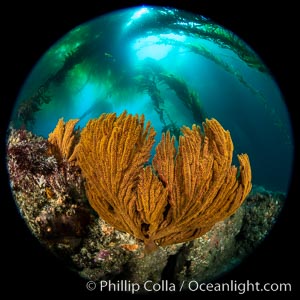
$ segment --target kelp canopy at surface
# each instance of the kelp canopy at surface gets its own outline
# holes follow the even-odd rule
[[[261,72],[268,72],[258,57],[245,43],[232,33],[202,16],[195,15],[175,9],[160,7],[145,7],[142,16],[133,18],[132,11],[119,11],[120,17],[112,17],[104,16],[105,26],[108,30],[103,29],[101,22],[96,20],[77,27],[52,47],[41,59],[50,70],[43,70],[43,76],[34,84],[35,88],[21,95],[15,114],[15,122],[17,126],[24,125],[29,128],[35,121],[35,114],[56,97],[53,89],[66,83],[77,75],[78,91],[93,78],[99,82],[106,85],[108,92],[117,96],[132,90],[134,85],[139,90],[139,82],[134,81],[135,76],[141,73],[141,68],[136,69],[128,64],[130,50],[125,48],[143,37],[156,36],[158,40],[149,45],[170,45],[174,47],[183,47],[196,54],[204,57],[212,61],[235,77],[244,85],[258,95],[256,90],[248,84],[239,71],[226,63],[222,57],[214,55],[210,49],[200,41],[209,41],[222,48],[228,49],[234,53],[251,68],[255,69]],[[190,42],[183,43],[176,40],[175,35],[193,38]],[[119,43],[125,46],[124,51],[120,52]],[[118,43],[112,40],[112,37],[117,37]],[[197,111],[198,116],[206,113]],[[172,119],[168,125],[176,122]],[[202,122],[204,118],[196,121]],[[171,75],[176,78],[176,74]],[[201,102],[196,105],[201,106]],[[183,84],[188,87],[187,83]]]
[[[204,16],[193,14],[176,9],[163,7],[159,8],[155,7],[155,8],[150,7],[146,9],[151,13],[147,19],[147,16],[138,20],[138,22],[131,22],[128,34],[137,37],[145,32],[153,34],[160,34],[162,27],[167,32],[174,34],[183,34],[187,36],[197,37],[197,38],[210,41],[223,48],[229,49],[235,53],[243,61],[250,67],[258,69],[261,72],[268,72],[265,66],[259,58],[242,40],[229,30],[225,29]],[[157,21],[153,22],[153,17]],[[143,31],[139,30],[142,26]]]

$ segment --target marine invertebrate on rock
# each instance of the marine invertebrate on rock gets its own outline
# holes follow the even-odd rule
[[[57,172],[57,163],[54,157],[48,155],[48,142],[41,137],[36,136],[27,130],[22,129],[18,130],[12,128],[8,136],[7,147],[7,164],[11,182],[11,186],[15,192],[21,190],[28,194],[34,191],[36,185],[37,185],[42,181],[45,176],[50,176]]]
[[[146,251],[154,250],[158,245],[163,246],[188,241],[203,235],[216,223],[232,215],[245,199],[251,188],[251,171],[249,159],[246,153],[238,156],[240,168],[231,165],[232,161],[233,145],[229,131],[225,131],[216,119],[208,120],[203,124],[204,129],[202,133],[200,126],[193,125],[192,129],[184,126],[180,137],[178,151],[175,147],[175,138],[170,136],[169,132],[163,134],[161,142],[157,146],[152,165],[146,165],[150,157],[151,148],[154,142],[155,131],[148,122],[144,129],[144,117],[128,115],[124,112],[118,117],[114,114],[102,114],[99,119],[89,121],[86,127],[82,131],[80,140],[75,149],[75,154],[77,161],[86,180],[86,191],[90,204],[104,220],[119,230],[128,232],[144,242]]]
[[[50,144],[50,153],[56,157],[59,160],[65,159],[71,161],[73,160],[72,154],[75,146],[78,140],[78,135],[74,128],[79,120],[77,119],[70,120],[67,122],[65,124],[62,118],[60,118],[54,130],[49,134],[48,141]]]

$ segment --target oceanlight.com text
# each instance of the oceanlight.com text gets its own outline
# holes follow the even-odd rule
[[[239,282],[236,280],[231,280],[230,282],[216,283],[200,283],[196,281],[183,282],[183,284],[187,284],[186,290],[192,291],[211,292],[236,292],[239,294],[243,294],[247,292],[291,292],[292,288],[291,283],[269,283],[251,282],[248,280],[245,282]]]

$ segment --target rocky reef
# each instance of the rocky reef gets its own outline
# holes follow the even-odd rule
[[[145,253],[144,241],[131,234],[117,229],[108,223],[92,209],[86,195],[86,191],[81,170],[75,163],[69,150],[73,148],[77,138],[72,139],[74,131],[75,121],[69,127],[61,121],[60,125],[64,134],[60,137],[47,139],[36,136],[30,132],[22,129],[16,130],[12,128],[8,135],[7,160],[13,194],[21,213],[30,229],[41,243],[45,245],[53,254],[63,259],[68,266],[82,277],[88,280],[110,280],[114,282],[121,280],[127,280],[141,285],[149,279],[154,284],[166,279],[175,286],[184,280],[195,280],[201,282],[209,281],[215,279],[234,267],[258,246],[271,229],[284,203],[285,195],[278,192],[267,191],[263,187],[255,186],[239,208],[228,217],[217,222],[204,234],[191,240],[157,247],[156,251]],[[68,155],[63,156],[59,152],[63,147]]]

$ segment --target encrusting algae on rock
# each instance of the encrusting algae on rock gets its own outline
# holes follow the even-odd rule
[[[7,150],[8,166],[13,194],[20,209],[21,214],[34,234],[44,243],[51,248],[61,244],[71,250],[79,244],[82,238],[86,233],[90,218],[90,209],[86,198],[84,185],[79,167],[74,164],[69,162],[65,156],[60,154],[59,150],[43,137],[39,137],[23,129],[11,129],[8,140]]]
[[[85,186],[88,199],[95,211],[107,222],[118,230],[127,232],[144,242],[146,252],[151,252],[159,246],[163,246],[190,241],[204,234],[211,229],[214,224],[232,215],[243,202],[251,189],[251,171],[249,159],[246,153],[238,156],[240,168],[231,165],[232,161],[233,145],[229,131],[225,131],[216,119],[207,120],[203,123],[204,133],[199,126],[193,125],[192,129],[184,126],[181,130],[183,134],[179,139],[179,147],[176,151],[174,137],[170,138],[170,133],[163,134],[161,142],[157,146],[152,165],[147,165],[150,158],[150,152],[154,142],[155,132],[149,121],[144,129],[144,116],[133,116],[123,112],[118,118],[114,113],[101,115],[98,119],[90,120],[81,133],[79,142],[76,146],[73,154],[86,182]]]

